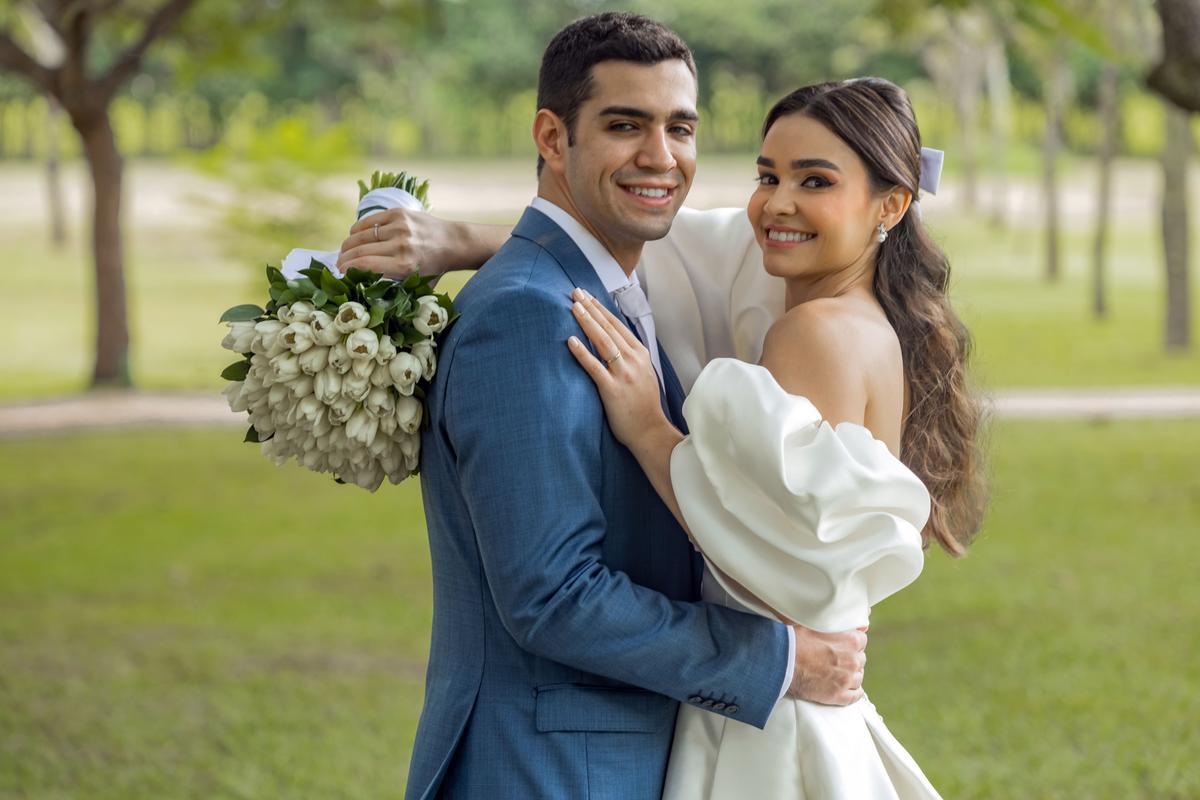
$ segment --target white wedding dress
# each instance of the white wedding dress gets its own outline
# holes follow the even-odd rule
[[[830,633],[867,625],[870,607],[915,580],[924,565],[920,534],[929,514],[930,498],[922,482],[864,427],[847,422],[831,428],[807,399],[786,393],[766,369],[734,359],[717,358],[702,369],[683,408],[691,433],[672,453],[671,478],[680,507],[706,563],[704,599]],[[746,800],[752,798],[838,800],[928,799],[940,797],[911,757],[890,732],[868,699],[841,708],[785,698],[776,707],[763,730],[687,704],[681,706],[663,795],[665,800]]]

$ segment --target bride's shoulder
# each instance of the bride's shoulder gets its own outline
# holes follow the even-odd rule
[[[762,364],[788,393],[806,396],[832,425],[844,421],[864,424],[871,387],[871,376],[877,373],[881,365],[900,361],[899,344],[885,317],[881,323],[874,311],[849,298],[836,297],[815,299],[796,305],[774,324],[768,332],[764,345]]]

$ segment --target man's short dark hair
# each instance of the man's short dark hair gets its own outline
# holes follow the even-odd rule
[[[695,78],[696,70],[693,55],[689,47],[678,35],[662,24],[641,15],[625,12],[607,12],[577,20],[561,30],[551,41],[544,52],[539,73],[537,107],[551,110],[565,122],[568,133],[568,145],[574,145],[575,125],[581,105],[589,99],[594,86],[592,68],[598,63],[611,60],[627,61],[649,65],[675,59],[683,61]],[[545,161],[539,156],[537,169],[540,176]]]

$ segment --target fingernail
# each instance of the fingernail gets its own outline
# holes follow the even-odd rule
[[[577,301],[573,303],[573,310],[577,313],[582,314],[586,312],[583,306],[580,302]]]
[[[572,296],[577,299],[579,299],[586,296],[586,294],[582,288],[576,287],[573,291]]]
[[[591,299],[593,297],[584,289],[580,288],[579,290],[583,296],[583,297],[587,299]]]
[[[579,340],[574,336],[570,336],[567,343],[571,346],[579,346]]]

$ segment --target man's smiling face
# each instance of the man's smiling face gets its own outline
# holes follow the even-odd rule
[[[685,62],[673,59],[649,65],[625,61],[604,61],[592,67],[592,94],[580,107],[574,126],[574,143],[567,148],[562,169],[569,195],[584,224],[620,259],[620,253],[665,236],[689,189],[695,173],[695,132],[698,119],[695,79]]]

